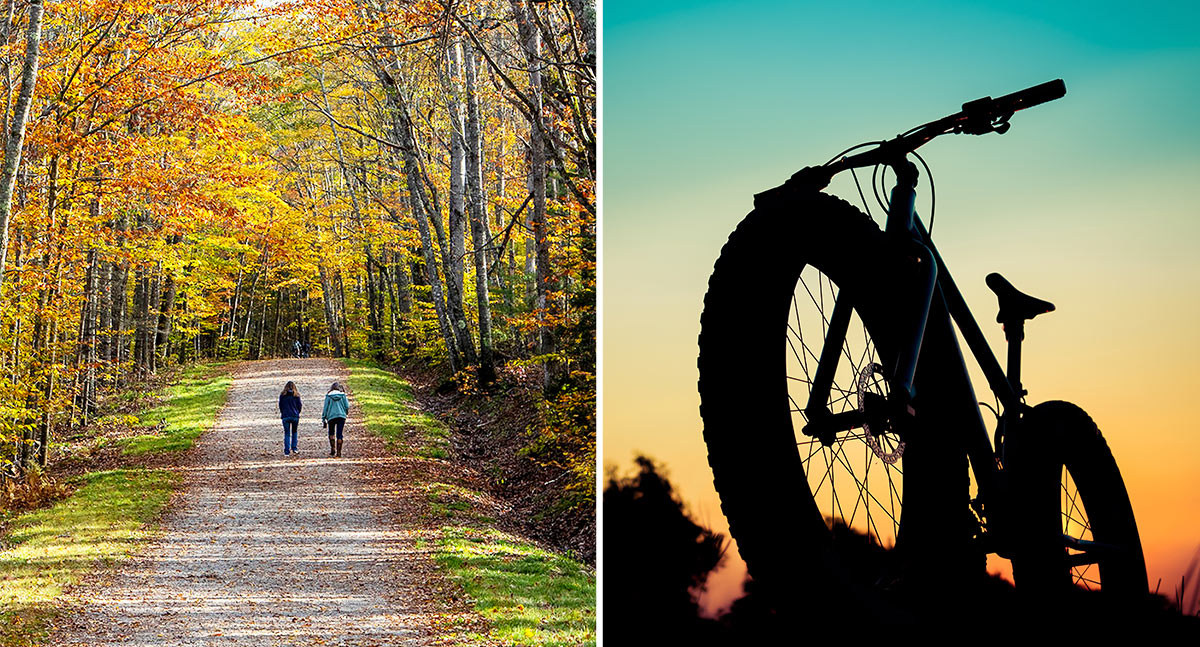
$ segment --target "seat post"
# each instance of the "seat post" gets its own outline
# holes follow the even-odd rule
[[[1016,320],[1002,323],[1008,345],[1008,357],[1007,378],[1017,396],[1021,397],[1026,394],[1020,381],[1021,365],[1021,348],[1024,337],[1024,320]]]

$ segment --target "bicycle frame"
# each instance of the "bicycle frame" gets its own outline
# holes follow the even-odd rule
[[[914,261],[925,269],[919,274],[926,284],[918,286],[919,309],[903,340],[894,373],[887,377],[893,395],[899,394],[902,406],[893,408],[893,415],[916,414],[908,405],[916,395],[913,386],[927,321],[933,312],[944,308],[956,326],[1002,407],[994,446],[989,440],[985,423],[977,408],[972,419],[955,420],[955,426],[964,430],[968,457],[979,489],[979,501],[1005,504],[1000,449],[1005,431],[1018,423],[1025,407],[1019,382],[1019,360],[1010,355],[1010,372],[1006,375],[915,210],[916,169],[910,161],[899,160],[889,164],[896,171],[897,181],[892,190],[885,231],[903,245],[911,245]],[[864,414],[830,414],[825,407],[849,324],[853,295],[839,295],[835,303],[806,408],[816,423],[812,435],[860,426]],[[967,367],[955,338],[952,344],[955,354],[954,363]]]

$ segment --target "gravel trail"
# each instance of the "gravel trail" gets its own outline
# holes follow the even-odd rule
[[[319,424],[324,395],[334,380],[344,383],[348,372],[339,362],[321,359],[248,361],[239,366],[227,402],[210,431],[202,435],[182,470],[184,481],[163,520],[161,534],[136,557],[123,564],[110,582],[94,582],[77,590],[76,611],[63,620],[52,642],[59,645],[185,646],[234,645],[424,645],[420,601],[431,597],[422,584],[429,568],[412,535],[397,524],[397,484],[389,478],[391,462],[379,441],[364,430],[353,394],[342,459],[330,458],[326,434]],[[286,381],[294,379],[303,402],[298,455],[284,456],[277,397]]]

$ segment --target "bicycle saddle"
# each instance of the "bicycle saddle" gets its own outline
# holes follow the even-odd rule
[[[1018,323],[1030,320],[1040,314],[1051,312],[1055,310],[1055,306],[1051,303],[1025,294],[1019,291],[999,273],[991,273],[984,278],[987,285],[997,296],[999,301],[999,312],[997,316],[997,322],[1002,324],[1011,323]]]

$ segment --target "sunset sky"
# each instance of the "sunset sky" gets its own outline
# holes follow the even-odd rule
[[[997,355],[1005,352],[993,295],[983,284],[985,274],[998,270],[1021,290],[1056,303],[1058,310],[1028,324],[1023,366],[1030,403],[1061,398],[1089,411],[1108,440],[1129,489],[1146,553],[1151,585],[1172,596],[1182,573],[1200,547],[1200,248],[1200,206],[1196,195],[1200,166],[1200,6],[1191,3],[1017,2],[848,3],[734,2],[641,3],[609,0],[603,6],[602,220],[603,462],[628,473],[636,451],[663,462],[696,519],[726,533],[703,444],[696,389],[696,342],[706,282],[725,239],[752,206],[752,195],[779,184],[802,166],[821,163],[850,145],[887,137],[958,110],[964,101],[1007,93],[1060,77],[1067,83],[1066,98],[1015,115],[1010,133],[980,137],[946,136],[921,149],[937,181],[935,241]],[[717,607],[740,594],[741,566],[736,556],[712,585],[708,606]],[[929,211],[928,182],[922,176],[917,211]],[[861,207],[851,183],[830,189]]]

